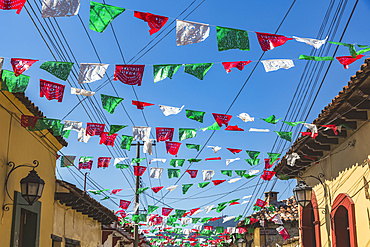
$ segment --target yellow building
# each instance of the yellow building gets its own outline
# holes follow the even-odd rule
[[[370,125],[369,121],[370,99],[370,59],[366,59],[361,68],[343,89],[321,113],[313,122],[318,128],[317,136],[312,135],[298,138],[282,160],[274,169],[278,176],[287,175],[291,178],[296,178],[300,183],[301,191],[309,192],[309,187],[312,187],[312,196],[308,199],[305,207],[300,207],[300,246],[309,247],[314,246],[318,247],[337,246],[365,247],[370,246],[370,195],[369,191],[370,171]],[[294,165],[292,160],[286,160],[293,153],[298,154],[300,158],[296,160]]]
[[[0,135],[3,139],[0,143],[0,204],[2,208],[0,224],[1,246],[26,246],[24,241],[35,243],[35,246],[52,246],[51,234],[53,230],[54,206],[55,180],[55,168],[57,151],[68,144],[60,136],[54,137],[49,130],[37,131],[29,131],[25,128],[21,126],[21,115],[28,115],[43,118],[43,113],[22,93],[13,94],[5,91],[0,91]],[[37,162],[40,163],[35,169],[39,177],[44,180],[45,184],[41,198],[31,206],[25,205],[27,203],[20,194],[20,181],[28,175],[32,168]],[[28,166],[18,166],[28,164]],[[37,161],[34,165],[33,160]]]

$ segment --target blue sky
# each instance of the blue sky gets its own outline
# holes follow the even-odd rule
[[[176,47],[176,33],[172,31],[152,49],[134,63],[146,65],[142,85],[135,88],[138,100],[157,104],[144,109],[145,116],[153,134],[155,127],[175,127],[174,141],[178,141],[178,128],[199,128],[211,125],[214,121],[211,113],[223,113],[227,110],[252,70],[262,51],[253,30],[273,34],[293,1],[241,1],[229,4],[220,0],[205,0],[186,20],[212,24],[210,36],[202,43]],[[158,206],[165,204],[178,209],[190,209],[211,204],[215,204],[252,194],[258,178],[248,181],[244,179],[234,184],[225,183],[217,186],[210,185],[203,189],[197,188],[197,184],[202,181],[201,170],[216,170],[215,179],[229,179],[220,170],[263,169],[262,162],[257,168],[249,166],[244,160],[247,156],[245,150],[261,150],[261,161],[268,155],[276,138],[274,131],[280,129],[281,123],[274,125],[258,120],[273,114],[279,118],[285,115],[307,62],[297,60],[300,54],[309,55],[312,47],[295,41],[289,41],[284,45],[266,53],[262,59],[294,58],[295,68],[266,73],[261,62],[228,113],[234,116],[229,123],[247,130],[252,127],[271,129],[270,133],[232,132],[220,130],[213,135],[208,144],[224,147],[216,155],[207,147],[199,154],[199,158],[221,156],[223,160],[194,163],[190,169],[199,169],[197,178],[193,179],[186,173],[178,183],[180,186],[161,201]],[[0,11],[0,25],[3,36],[0,42],[3,48],[0,56],[5,57],[4,68],[11,70],[10,61],[11,57],[40,59],[24,74],[32,76],[26,94],[49,118],[62,119],[78,102],[77,98],[70,94],[70,85],[38,68],[42,62],[54,60],[25,9],[18,15],[13,11]],[[149,35],[147,23],[135,18],[131,9],[176,18],[192,1],[178,1],[160,0],[124,1],[110,0],[105,3],[128,9],[112,22],[125,59],[129,60],[158,34]],[[69,145],[61,151],[67,155],[94,156],[94,164],[89,176],[106,189],[124,189],[115,200],[118,204],[119,199],[132,200],[134,195],[131,189],[134,184],[131,170],[123,170],[130,184],[120,172],[112,166],[107,169],[97,169],[97,157],[111,156],[106,146],[99,145],[100,137],[92,137],[87,144],[77,142],[77,133],[72,132],[68,140]],[[316,38],[330,1],[297,1],[278,32],[283,35]],[[56,19],[77,62],[99,62],[78,16]],[[311,122],[336,95],[360,67],[362,61],[356,61],[347,71],[338,62],[334,61],[307,121]],[[79,13],[102,62],[110,64],[106,76],[113,76],[115,64],[124,64],[110,27],[102,34],[88,29],[89,19],[89,1],[82,1]],[[157,83],[153,82],[152,64],[197,63],[214,62],[213,66],[202,81],[179,70],[172,80],[167,79]],[[230,50],[221,52],[217,51],[216,29],[214,25],[249,30],[251,51]],[[370,44],[364,21],[370,10],[370,1],[360,1],[342,41],[347,43]],[[143,156],[149,158],[166,158],[167,162],[157,166],[165,168],[161,180],[148,178],[149,168],[143,176],[145,187],[163,186],[168,188],[178,180],[167,178],[166,169],[171,167],[169,161],[173,156],[166,154],[165,146],[162,142],[157,144],[154,156]],[[114,86],[120,97],[124,98],[123,105],[136,126],[146,126],[143,114],[130,103],[136,97],[131,87],[116,80]],[[39,78],[67,85],[62,103],[39,97]],[[158,104],[180,107],[185,104],[185,109],[197,110],[206,112],[203,124],[186,118],[184,111],[175,116],[164,117]],[[96,105],[110,124],[129,124],[128,128],[121,130],[118,135],[132,135],[132,124],[122,106],[117,107],[113,115]],[[204,144],[213,131],[200,131],[195,138],[183,141],[177,158],[194,158],[198,152],[186,148],[184,143]],[[253,60],[242,72],[234,69],[228,74],[224,71],[221,61]],[[273,190],[280,192],[279,198],[284,199],[291,196],[295,181],[278,181]],[[65,119],[86,122],[91,121],[81,104]],[[334,41],[338,41],[355,1],[348,1]],[[63,180],[79,185],[83,180],[76,180],[66,168],[59,168],[59,160],[57,166]],[[240,215],[249,204],[227,207],[222,213],[226,215]],[[257,119],[254,123],[245,123],[235,116],[245,111]],[[100,104],[100,94],[116,95],[109,83],[97,93],[95,97]],[[181,194],[181,184],[195,183],[185,196]],[[156,202],[146,195],[142,201],[142,206],[152,205]],[[101,202],[110,209],[119,210],[113,202],[107,200]],[[339,47],[337,56],[349,55],[347,47]],[[105,82],[106,78],[88,85],[94,90]],[[244,149],[240,154],[234,156],[226,147]],[[240,161],[225,166],[225,159],[240,157]],[[127,154],[130,159],[137,156],[133,146]],[[42,21],[34,0],[28,0]],[[170,19],[164,28],[168,27],[165,33],[175,26]],[[180,20],[202,1],[197,0]],[[148,194],[160,200],[162,193],[154,194],[149,190]],[[328,55],[332,55],[336,46],[332,45]],[[222,215],[212,211],[207,217]],[[180,172],[184,173],[188,165],[187,161]],[[76,83],[76,78],[70,75],[69,80]],[[263,199],[262,190],[256,196]],[[30,5],[26,4],[27,9],[32,12]],[[48,45],[53,46],[45,35]],[[103,196],[94,196],[98,201]],[[36,1],[39,9],[41,1]],[[231,192],[241,186],[241,190]],[[266,188],[271,188],[272,181]],[[88,189],[95,189],[89,184]]]

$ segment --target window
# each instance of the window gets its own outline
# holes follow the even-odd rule
[[[355,209],[353,200],[345,193],[340,193],[336,198],[333,203],[331,211],[332,227],[332,236],[333,246],[340,247],[346,247],[348,246],[353,247],[357,247],[356,223],[355,222]]]

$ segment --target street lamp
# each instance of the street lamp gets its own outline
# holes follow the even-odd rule
[[[243,239],[245,238],[240,238],[237,243],[237,246],[240,247],[245,247],[246,243],[247,242]]]
[[[311,202],[312,191],[312,187],[306,184],[305,181],[301,180],[300,180],[296,187],[293,189],[294,197],[298,204],[304,208]]]

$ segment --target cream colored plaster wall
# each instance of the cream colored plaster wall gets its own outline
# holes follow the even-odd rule
[[[99,247],[103,244],[101,244],[102,233],[101,228],[101,224],[97,221],[81,213],[76,211],[70,207],[63,205],[57,201],[55,202],[54,221],[53,234],[63,238],[63,242],[62,247],[64,247],[64,238],[68,238],[80,241],[82,247]]]
[[[330,215],[331,207],[336,197],[341,193],[346,193],[352,198],[355,204],[356,226],[358,246],[363,247],[370,246],[370,220],[369,216],[370,208],[370,196],[366,197],[369,192],[367,188],[363,188],[365,179],[370,182],[370,167],[368,158],[370,154],[370,123],[367,123],[353,132],[348,129],[347,134],[348,138],[336,148],[332,150],[329,154],[325,154],[319,163],[309,168],[303,175],[303,177],[311,175],[316,176],[320,173],[324,174],[325,185],[326,189],[326,196],[323,187],[316,179],[310,178],[305,179],[307,183],[312,186],[316,194],[317,201],[319,206],[321,230],[321,239],[322,247],[328,246],[332,246],[332,241],[330,221]],[[349,144],[355,141],[355,145],[351,148]]]
[[[2,209],[3,203],[13,203],[6,195],[5,190],[5,179],[10,169],[7,165],[8,161],[13,161],[17,165],[28,163],[32,164],[33,160],[38,160],[40,165],[35,169],[40,177],[45,181],[45,185],[43,195],[39,201],[42,203],[41,210],[40,235],[39,242],[39,246],[51,246],[51,236],[53,224],[55,177],[56,151],[62,147],[50,133],[48,134],[52,144],[43,138],[34,133],[29,132],[21,126],[19,122],[21,115],[17,109],[0,93],[0,134],[1,138],[0,145],[0,204]],[[1,246],[10,246],[11,230],[12,224],[13,206],[10,206],[10,210],[6,211],[0,210],[0,226]],[[8,189],[12,199],[15,191],[20,192],[20,180],[28,175],[31,168],[26,168],[22,167],[14,171],[11,175],[8,182]],[[12,94],[5,92],[8,97],[12,99],[24,114],[32,115]],[[10,114],[12,112],[12,121]]]

